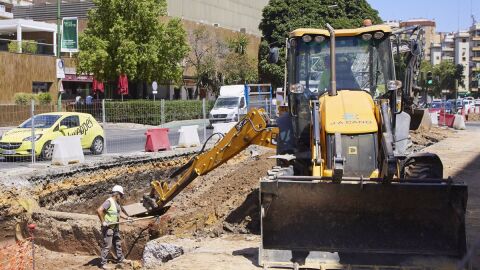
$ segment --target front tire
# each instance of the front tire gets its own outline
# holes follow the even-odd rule
[[[47,141],[43,146],[40,154],[40,158],[44,160],[51,160],[53,156],[54,149],[54,145],[50,143],[52,142],[51,141]]]
[[[443,179],[443,165],[441,161],[436,154],[432,154],[426,153],[426,155],[422,155],[414,156],[407,158],[404,164],[403,171],[404,177],[408,179]]]
[[[93,141],[90,150],[93,155],[99,155],[103,153],[104,149],[104,141],[102,137],[100,136],[97,136]]]

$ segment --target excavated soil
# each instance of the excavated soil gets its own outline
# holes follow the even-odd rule
[[[451,129],[433,126],[429,131],[411,131],[410,134],[411,141],[412,143],[410,147],[414,152],[418,151],[424,148],[432,145],[450,136],[456,132]]]
[[[51,264],[49,260],[42,260],[45,269],[93,269],[97,263],[93,258],[99,254],[100,225],[94,211],[108,196],[108,192],[115,183],[125,187],[127,195],[123,204],[138,202],[142,195],[149,190],[150,181],[165,179],[177,168],[188,160],[188,157],[177,157],[173,159],[141,162],[80,171],[44,178],[30,190],[0,189],[0,237],[11,236],[13,224],[22,218],[37,223],[37,243],[46,249],[41,250],[47,258],[58,258],[61,264]],[[267,170],[275,165],[275,160],[267,158],[275,152],[261,148],[259,156],[251,156],[247,150],[205,176],[199,177],[172,201],[168,210],[158,221],[142,221],[122,226],[124,241],[124,251],[130,259],[140,259],[145,242],[166,235],[195,239],[206,238],[216,238],[226,233],[243,234],[259,234],[258,188],[259,178],[265,176]],[[454,131],[434,127],[430,132],[411,132],[412,148],[416,151],[433,144],[451,135]],[[72,268],[64,267],[69,260],[77,266]],[[76,264],[83,261],[84,265]]]

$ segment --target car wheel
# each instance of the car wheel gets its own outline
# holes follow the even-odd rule
[[[104,141],[102,137],[98,136],[93,140],[93,141],[90,149],[93,155],[99,155],[103,153],[104,147]]]
[[[47,141],[43,146],[40,155],[41,159],[47,160],[51,160],[53,156],[54,149],[54,145],[49,141]]]

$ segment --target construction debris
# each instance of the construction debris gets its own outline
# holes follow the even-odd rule
[[[184,254],[184,251],[182,247],[176,245],[165,243],[161,243],[157,240],[152,240],[147,243],[144,249],[142,260],[143,262],[143,266],[148,269],[157,267],[161,264],[180,256]]]

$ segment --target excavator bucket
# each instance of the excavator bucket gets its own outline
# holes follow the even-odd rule
[[[411,115],[410,130],[420,130],[427,131],[431,129],[432,125],[432,121],[427,109],[415,109]]]
[[[326,260],[337,253],[341,258],[342,254],[404,254],[450,256],[462,256],[466,251],[465,228],[465,216],[467,197],[467,187],[463,184],[441,182],[393,183],[389,184],[376,182],[357,182],[339,183],[316,181],[282,180],[262,179],[260,187],[262,245],[260,255],[260,263],[274,265],[281,262],[304,261],[315,257]],[[318,252],[324,252],[320,257]]]

